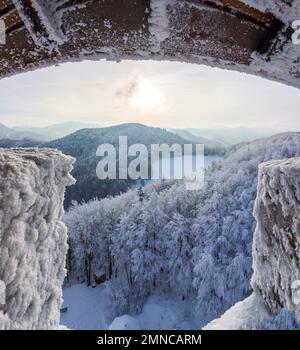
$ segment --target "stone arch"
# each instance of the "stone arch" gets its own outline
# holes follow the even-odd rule
[[[256,0],[55,0],[50,2],[43,0],[0,0],[0,17],[6,25],[6,45],[0,45],[0,78],[26,71],[65,62],[87,59],[97,60],[103,58],[111,60],[136,59],[172,60],[205,64],[260,75],[265,78],[275,80],[298,87],[300,86],[300,46],[294,45],[291,39],[293,33],[292,22],[300,16],[300,3],[293,0],[260,1]]]

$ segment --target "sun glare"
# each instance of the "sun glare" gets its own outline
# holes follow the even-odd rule
[[[129,101],[130,106],[138,110],[143,113],[152,112],[160,112],[164,110],[165,104],[165,99],[162,93],[158,87],[154,85],[151,81],[147,79],[142,79],[139,83]]]

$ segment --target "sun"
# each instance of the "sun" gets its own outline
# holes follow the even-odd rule
[[[150,112],[155,113],[162,112],[165,107],[165,99],[162,93],[158,87],[154,83],[148,79],[142,79],[138,84],[135,89],[133,93],[129,99],[129,105],[143,113],[148,113]]]

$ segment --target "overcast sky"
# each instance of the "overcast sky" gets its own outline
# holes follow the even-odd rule
[[[200,128],[221,127],[251,127],[285,131],[290,130],[300,130],[300,90],[254,76],[197,65],[190,64],[144,61],[124,61],[120,63],[100,61],[94,62],[70,63],[19,75],[0,81],[0,122],[9,126],[29,125],[42,126],[70,121],[90,122],[108,125],[131,122],[138,122],[153,126],[181,128],[194,127]]]

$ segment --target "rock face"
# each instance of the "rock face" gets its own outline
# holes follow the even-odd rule
[[[63,203],[65,187],[74,183],[74,179],[69,174],[72,169],[73,159],[55,150],[18,149],[12,150],[0,149],[0,329],[56,329],[59,325],[59,312],[61,301],[62,285],[65,275],[65,260],[67,249],[67,230],[61,220],[63,215]]]
[[[259,170],[258,191],[254,211],[254,215],[257,221],[253,245],[253,266],[252,287],[254,291],[250,297],[232,307],[220,318],[207,325],[204,329],[251,329],[264,328],[264,325],[275,325],[279,315],[283,320],[282,329],[290,327],[291,321],[295,318],[295,327],[299,327],[296,323],[300,323],[300,175],[300,158],[292,158],[285,160],[269,161],[260,165]]]
[[[257,223],[257,227],[254,235],[253,252],[253,267],[254,273],[252,279],[252,285],[254,290],[261,295],[268,310],[272,313],[284,308],[295,313],[297,321],[300,322],[300,158],[288,159],[290,160],[274,161],[265,163],[260,166],[258,193],[254,213]]]

